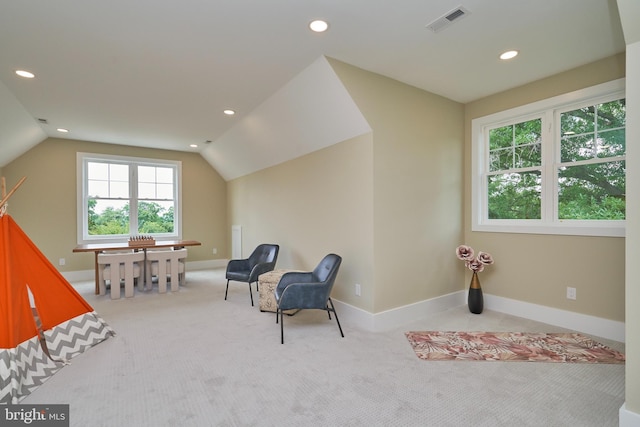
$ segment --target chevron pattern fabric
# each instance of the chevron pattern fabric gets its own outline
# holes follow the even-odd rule
[[[12,349],[0,349],[0,404],[16,404],[64,366],[66,361],[115,334],[109,325],[94,312],[88,312],[64,322],[43,333],[49,355],[44,350],[37,335]]]
[[[11,349],[0,349],[0,404],[16,404],[22,399],[43,383],[63,366],[63,364],[54,362],[45,354],[37,336],[36,336]]]
[[[107,323],[95,312],[85,313],[62,323],[50,330],[44,331],[44,335],[49,353],[52,359],[59,361],[66,361],[83,352],[87,349],[103,341],[111,336],[116,334]]]

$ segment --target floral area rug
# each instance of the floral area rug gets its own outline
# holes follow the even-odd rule
[[[432,331],[414,331],[405,333],[418,358],[426,360],[508,361],[579,363],[625,364],[625,355],[580,334],[574,333],[533,333],[511,332],[454,332]]]

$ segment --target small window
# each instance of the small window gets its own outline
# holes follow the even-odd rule
[[[179,217],[180,195],[180,162],[163,161],[79,153],[78,158],[79,195],[78,200],[79,225],[78,236],[79,243],[120,240],[131,235],[151,235],[158,239],[179,239],[181,235]]]
[[[624,236],[626,176],[625,164],[626,146],[625,140],[626,110],[623,81],[619,80],[478,119],[472,121],[473,190],[472,195],[473,231],[488,231],[613,236]]]

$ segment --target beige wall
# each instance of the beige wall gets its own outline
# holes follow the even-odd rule
[[[373,251],[372,226],[372,144],[370,135],[363,135],[273,167],[228,182],[228,200],[230,225],[242,225],[243,255],[248,256],[259,243],[275,243],[281,246],[276,268],[312,270],[327,253],[336,253],[343,257],[343,262],[332,295],[339,300],[371,310],[372,304],[372,293],[364,289],[373,282],[372,255]],[[362,296],[357,301],[354,292],[355,283],[360,283],[363,288]]]
[[[233,181],[229,183],[229,217],[232,224],[242,225],[246,253],[259,242],[271,240],[282,244],[280,267],[310,269],[326,252],[333,251],[343,256],[344,260],[334,293],[335,298],[370,312],[375,313],[460,290],[464,272],[456,262],[454,250],[461,237],[463,114],[462,105],[375,74],[332,60],[331,64],[372,128],[372,134],[346,141],[303,157]],[[362,297],[354,296],[354,283],[362,284]]]
[[[228,257],[228,240],[226,230],[226,184],[213,168],[198,154],[141,148],[72,140],[49,138],[1,169],[9,190],[24,175],[26,180],[9,201],[9,213],[51,262],[61,271],[92,270],[94,259],[92,253],[72,253],[72,249],[77,245],[76,210],[76,152],[87,152],[138,157],[178,160],[182,162],[183,216],[183,239],[196,239],[202,242],[202,246],[189,248],[189,261],[207,260]],[[59,258],[65,258],[66,266],[58,266]],[[218,249],[218,255],[211,255],[214,246]]]
[[[471,218],[471,130],[471,120],[503,110],[620,78],[625,76],[624,54],[621,54],[505,92],[470,103],[465,106],[465,196],[464,213],[465,241],[476,249],[490,252],[496,261],[494,266],[482,273],[481,280],[485,292],[494,295],[624,322],[625,238],[617,238],[472,232],[470,228]],[[576,287],[578,300],[566,300],[566,286]]]
[[[373,130],[374,154],[373,184],[374,192],[374,255],[375,289],[374,313],[414,303],[460,290],[463,272],[454,255],[455,247],[461,242],[462,171],[463,145],[463,105],[379,75],[368,72],[337,61],[330,62]]]

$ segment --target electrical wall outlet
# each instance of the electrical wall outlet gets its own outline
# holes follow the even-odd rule
[[[355,295],[357,296],[361,296],[361,285],[359,284],[355,284]]]
[[[212,252],[215,256],[217,253],[217,248],[213,248],[212,251]]]
[[[572,287],[567,287],[566,292],[566,298],[571,300],[575,300],[577,299],[577,295],[576,288]]]
[[[65,258],[60,258],[59,260],[59,264],[60,266],[64,266],[66,262]]]

